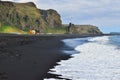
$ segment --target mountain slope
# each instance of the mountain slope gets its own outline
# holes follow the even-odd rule
[[[0,26],[5,25],[15,26],[16,27],[22,30],[36,29],[40,31],[40,32],[44,32],[45,31],[45,27],[50,27],[52,28],[57,27],[61,27],[62,23],[60,17],[60,16],[56,11],[51,9],[49,10],[41,10],[36,7],[34,3],[30,2],[26,3],[18,3],[8,2],[8,1],[6,2],[0,1]]]
[[[52,9],[46,10],[42,10],[37,8],[35,4],[31,2],[25,3],[17,3],[6,1],[0,1],[0,27],[2,27],[9,26],[15,30],[20,29],[20,30],[25,31],[29,31],[31,29],[35,29],[41,33],[47,33],[62,34],[66,33],[75,34],[102,34],[102,33],[98,28],[98,27],[90,25],[73,25],[75,24],[69,25],[62,25],[61,17],[58,12]],[[16,26],[16,29],[15,28]]]

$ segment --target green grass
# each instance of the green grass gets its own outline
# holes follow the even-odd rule
[[[40,15],[40,14],[37,8],[36,7],[27,5],[27,2],[26,4],[22,3],[14,3],[15,6],[18,13],[23,16],[26,15],[27,15],[32,18],[36,18],[35,19],[39,17]],[[29,3],[28,2],[28,4],[29,4]]]
[[[50,33],[55,34],[62,34],[66,33],[66,31],[65,27],[59,27],[53,28],[49,27],[45,27],[45,32],[46,34]]]
[[[15,27],[7,26],[1,26],[0,28],[0,32],[3,33],[10,33],[23,34],[27,34],[27,32],[21,30]]]
[[[15,27],[7,26],[1,26],[0,29],[0,33],[9,33],[22,34],[29,34],[28,31],[23,31]],[[62,34],[66,33],[66,28],[64,27],[59,27],[53,28],[49,27],[45,27],[45,34]]]

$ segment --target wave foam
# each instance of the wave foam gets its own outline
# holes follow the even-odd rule
[[[64,42],[66,46],[74,48],[77,46],[82,44],[88,40],[90,38],[77,38],[73,39],[65,39],[61,41]]]
[[[104,43],[102,44],[109,42],[109,36],[105,36],[101,37],[97,37],[89,39],[88,40],[88,41],[93,42]]]
[[[88,43],[85,44],[81,45],[80,45],[75,48],[75,50],[80,51],[80,54],[75,54],[74,53],[73,58],[72,58],[68,60],[59,62],[60,65],[55,67],[56,68],[50,70],[54,71],[56,72],[48,72],[54,74],[62,75],[61,78],[66,78],[74,80],[120,80],[120,50],[115,48],[115,46],[103,44],[99,44],[98,41],[101,42],[104,41],[105,38],[106,42],[109,41],[108,37],[101,37],[100,39],[100,36],[98,40],[98,38],[94,38],[90,40],[95,41],[97,40],[97,42],[91,43],[92,42]]]

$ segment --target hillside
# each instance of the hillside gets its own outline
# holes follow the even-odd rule
[[[8,32],[14,32],[12,31],[20,33],[23,32],[21,33],[26,33],[27,30],[27,33],[30,29],[34,29],[40,32],[41,33],[45,33],[62,34],[66,33],[73,34],[102,34],[102,33],[98,28],[98,27],[90,25],[76,25],[72,24],[70,28],[69,27],[71,25],[62,25],[61,17],[58,12],[52,9],[46,10],[38,9],[35,4],[31,2],[25,3],[17,3],[6,1],[0,1],[0,29],[3,29],[4,27],[4,30],[0,30],[0,32],[7,32],[8,28],[9,29],[8,27],[11,27],[9,31]],[[67,29],[69,28],[69,30]],[[7,30],[5,30],[6,28]],[[7,29],[6,27],[7,26]]]
[[[22,30],[26,31],[30,29],[36,29],[40,31],[42,34],[45,31],[46,27],[53,28],[57,27],[61,27],[62,22],[61,21],[60,16],[57,12],[57,11],[51,9],[47,10],[41,10],[37,8],[35,4],[31,2],[25,3],[18,3],[8,2],[8,1],[6,2],[0,1],[0,26],[6,25],[13,26],[14,26]]]

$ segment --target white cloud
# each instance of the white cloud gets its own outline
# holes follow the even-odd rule
[[[0,0],[3,1],[14,1],[12,0]]]
[[[15,0],[13,1],[20,2],[35,2],[39,0]]]

